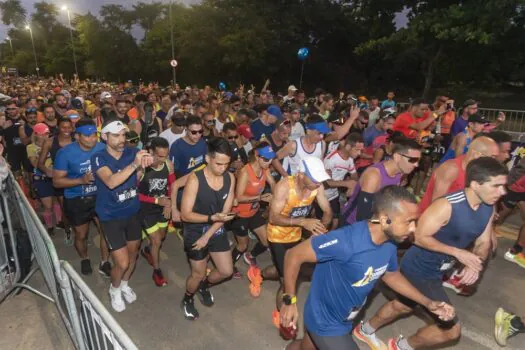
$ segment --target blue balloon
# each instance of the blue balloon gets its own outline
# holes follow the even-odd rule
[[[299,49],[297,55],[299,60],[304,60],[308,57],[309,53],[309,52],[308,48],[304,47]]]
[[[219,84],[219,89],[222,90],[226,90],[226,85],[225,83],[221,81]]]

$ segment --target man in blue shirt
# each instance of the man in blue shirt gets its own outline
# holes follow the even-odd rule
[[[275,125],[277,121],[283,121],[283,116],[280,107],[276,105],[258,105],[256,109],[260,117],[252,123],[250,127],[252,131],[255,140],[260,141],[265,139],[267,140],[275,129]]]
[[[366,302],[367,298],[380,278],[390,287],[401,294],[424,305],[438,316],[447,319],[454,317],[454,309],[446,304],[433,301],[416,290],[398,271],[396,242],[402,242],[415,231],[418,214],[417,200],[405,189],[398,186],[386,186],[376,196],[374,215],[371,220],[358,222],[323,235],[315,236],[288,251],[285,262],[283,306],[280,314],[282,327],[296,327],[298,316],[296,304],[296,290],[297,278],[301,265],[306,262],[317,263],[312,279],[309,296],[306,302],[304,314],[305,338],[289,344],[288,350],[309,349],[314,348],[322,350],[341,349],[358,349],[351,334],[354,319]]]
[[[462,108],[460,116],[457,116],[451,127],[451,133],[452,137],[453,137],[462,132],[463,132],[468,125],[468,120],[470,116],[476,114],[478,111],[478,102],[474,100],[470,99],[465,101]]]
[[[391,114],[388,114],[384,112],[380,112],[380,117],[378,121],[372,125],[368,126],[363,133],[363,139],[366,148],[372,145],[375,139],[379,136],[386,135],[388,130],[392,130],[395,120],[395,116]]]
[[[81,272],[85,275],[92,274],[92,269],[88,254],[88,250],[86,242],[89,229],[89,223],[93,220],[97,226],[100,236],[101,262],[99,266],[99,272],[106,277],[110,277],[111,265],[108,260],[109,256],[108,248],[95,214],[95,202],[97,191],[91,167],[91,156],[99,151],[105,149],[103,145],[97,142],[97,130],[93,120],[83,119],[76,122],[76,141],[66,146],[58,151],[53,168],[53,187],[64,189],[64,212],[75,230],[75,247],[81,259]]]
[[[393,91],[389,91],[387,94],[387,99],[382,102],[381,105],[381,109],[383,110],[389,108],[395,108],[396,106],[396,102],[392,99],[396,96],[395,95]]]
[[[135,148],[129,148],[125,147],[127,126],[120,121],[111,119],[104,122],[101,132],[101,137],[106,143],[106,148],[92,156],[91,163],[97,186],[96,210],[109,247],[114,264],[111,274],[111,285],[109,290],[112,308],[119,313],[125,310],[124,298],[126,302],[131,303],[138,297],[128,283],[134,269],[141,238],[141,223],[137,216],[140,206],[137,184],[143,168],[149,167],[153,163],[153,159],[146,150],[139,151]]]
[[[401,274],[412,283],[417,290],[429,298],[449,304],[450,301],[442,285],[443,276],[459,262],[465,266],[458,276],[460,285],[471,285],[476,282],[491,251],[491,240],[493,228],[494,206],[505,192],[508,170],[496,160],[490,157],[481,157],[468,164],[466,174],[466,188],[435,200],[425,211],[420,218],[415,235],[415,244],[406,252],[400,265]],[[457,317],[447,320],[439,319],[432,315],[435,322],[419,329],[413,336],[392,338],[388,342],[388,350],[412,350],[418,348],[436,348],[446,343],[457,341],[461,334],[461,327]],[[386,304],[367,322],[354,329],[354,335],[372,348],[380,348],[386,346],[376,335],[376,330],[383,326],[411,313],[420,302],[415,299],[407,300],[406,295],[402,295]],[[400,291],[389,285],[395,292]],[[473,244],[472,252],[468,249]]]

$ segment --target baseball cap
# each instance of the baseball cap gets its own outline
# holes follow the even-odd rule
[[[477,103],[479,102],[473,99],[470,99],[466,100],[463,104],[463,108],[466,108],[475,104],[479,104]]]
[[[248,139],[253,139],[253,134],[248,124],[243,124],[239,126],[237,130],[239,134],[243,136]]]
[[[100,101],[102,101],[106,99],[111,98],[112,96],[110,92],[105,91],[101,93],[100,97]]]
[[[323,121],[324,122],[312,123],[306,124],[306,129],[311,130],[315,130],[321,133],[322,134],[327,134],[331,132],[331,130],[329,127],[327,122]]]
[[[269,159],[274,159],[276,156],[276,154],[270,145],[269,145],[262,148],[258,148],[257,151],[258,155],[264,158]]]
[[[288,87],[288,91],[290,91],[290,90],[295,92],[295,91],[299,90],[293,85],[291,85]]]
[[[78,119],[80,116],[76,110],[68,110],[67,112],[66,110],[65,116],[70,119]]]
[[[275,105],[270,105],[267,109],[267,113],[276,117],[277,119],[282,120],[283,118],[281,110],[279,106]]]
[[[309,178],[316,183],[321,183],[331,178],[326,171],[322,160],[316,157],[310,156],[302,158],[299,171],[305,174]]]
[[[468,122],[471,123],[488,124],[489,122],[489,120],[484,116],[478,113],[475,114],[470,116],[469,115]]]
[[[83,108],[83,99],[80,97],[78,97],[71,100],[71,105],[73,108],[78,110]]]
[[[44,123],[37,123],[33,128],[34,133],[38,135],[45,135],[45,134],[50,132],[49,127]]]
[[[114,121],[112,122],[111,122],[102,129],[101,132],[103,134],[108,133],[117,134],[121,132],[123,130],[128,130],[128,128],[125,124],[120,121]]]

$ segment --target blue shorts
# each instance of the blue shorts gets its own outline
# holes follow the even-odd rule
[[[55,195],[53,186],[52,181],[51,179],[46,177],[47,178],[42,179],[41,177],[37,176],[33,176],[33,185],[38,198],[43,198],[52,197]]]

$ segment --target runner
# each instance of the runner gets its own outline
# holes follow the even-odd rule
[[[508,171],[497,160],[487,157],[483,157],[472,161],[467,167],[466,176],[466,188],[439,199],[432,203],[419,219],[415,237],[415,244],[406,253],[401,263],[401,272],[421,293],[430,298],[451,304],[442,284],[443,275],[454,266],[456,261],[466,265],[460,275],[462,284],[471,285],[477,281],[491,250],[492,221],[494,216],[494,205],[505,192],[505,187]],[[457,317],[449,321],[434,318],[436,323],[423,327],[414,335],[407,338],[399,337],[388,340],[388,348],[392,350],[409,350],[424,347],[434,347],[458,339],[461,334],[461,328]],[[354,331],[359,340],[366,342],[374,349],[384,348],[384,344],[377,337],[375,333],[377,329],[411,312],[418,303],[399,296],[398,298],[386,304],[368,321]],[[473,243],[474,245],[472,252],[465,250]]]
[[[154,269],[152,277],[155,284],[159,287],[167,285],[167,281],[159,267],[159,255],[161,246],[166,236],[169,218],[171,218],[171,211],[170,188],[175,179],[175,176],[172,164],[168,159],[169,145],[168,141],[160,137],[152,138],[149,152],[153,159],[151,167],[145,169],[140,180],[139,187],[139,197],[141,204],[139,215],[141,219],[143,227],[143,239],[149,238],[150,244],[142,248],[141,253],[142,255]]]
[[[232,252],[233,265],[243,256],[245,262],[250,266],[247,275],[250,281],[250,292],[252,296],[257,297],[260,295],[260,286],[262,282],[261,272],[256,262],[256,258],[267,250],[268,244],[266,229],[266,220],[262,215],[260,202],[270,202],[272,195],[271,193],[263,193],[267,182],[271,190],[275,187],[275,182],[269,170],[271,162],[275,157],[275,153],[271,147],[267,142],[262,142],[255,149],[250,152],[250,162],[241,169],[237,177],[236,196],[238,204],[234,209],[237,213],[237,218],[233,220],[230,227],[234,234],[237,242],[236,246]],[[254,232],[259,240],[249,253],[247,250],[249,242],[248,231]]]
[[[351,224],[358,221],[369,219],[372,215],[372,211],[375,193],[385,186],[392,185],[399,185],[403,175],[408,175],[417,167],[421,156],[421,149],[417,142],[403,137],[397,139],[394,145],[392,159],[379,163],[371,165],[363,174],[360,178],[351,196],[348,201],[344,206],[339,221],[340,226]]]
[[[100,236],[101,261],[99,265],[99,273],[106,277],[110,277],[111,267],[108,249],[95,212],[95,204],[97,193],[97,189],[91,168],[91,156],[104,149],[103,145],[97,142],[97,133],[95,123],[89,119],[81,119],[77,124],[75,137],[77,142],[71,143],[58,151],[53,167],[53,184],[55,188],[64,189],[64,211],[74,229],[75,235],[74,243],[76,251],[81,259],[81,274],[88,275],[92,273],[92,269],[89,257],[87,244],[90,222],[94,221]]]
[[[468,117],[468,125],[463,132],[459,134],[454,137],[451,144],[449,148],[445,154],[440,161],[440,164],[450,159],[456,158],[463,154],[467,152],[472,141],[476,135],[482,132],[484,127],[489,121],[483,116],[479,114],[475,114]]]
[[[91,157],[92,170],[95,175],[97,190],[95,210],[101,224],[114,265],[111,271],[111,284],[109,292],[113,309],[117,312],[123,312],[126,307],[124,300],[128,303],[132,303],[137,299],[137,295],[129,285],[129,281],[133,273],[140,244],[141,232],[141,224],[137,214],[140,208],[140,204],[136,185],[143,169],[151,165],[152,157],[145,151],[125,147],[125,134],[128,128],[120,121],[114,121],[108,120],[103,125],[101,137],[106,143],[106,148]]]
[[[282,279],[284,275],[284,260],[286,251],[300,243],[304,229],[314,235],[326,233],[326,227],[330,225],[333,214],[323,188],[322,183],[330,178],[325,169],[321,159],[311,156],[307,156],[302,159],[299,171],[296,175],[286,177],[281,179],[274,189],[272,199],[270,203],[270,214],[267,229],[267,235],[274,265],[264,269],[262,273],[263,279],[279,280],[281,284],[276,294],[276,309],[273,313],[273,323],[277,326],[282,297]],[[315,199],[323,212],[322,219],[308,218],[311,207]]]
[[[359,313],[380,277],[389,286],[403,295],[423,305],[433,313],[445,319],[453,317],[454,309],[446,304],[434,301],[423,295],[409,283],[398,270],[396,242],[405,241],[416,228],[416,221],[419,215],[416,199],[406,189],[396,186],[387,186],[377,194],[372,220],[359,222],[322,235],[315,236],[290,250],[287,254],[285,262],[284,288],[286,293],[282,299],[283,304],[280,315],[281,326],[297,328],[298,315],[296,289],[300,267],[304,263],[317,263],[312,279],[309,293],[304,309],[305,334],[303,339],[293,342],[287,346],[287,350],[312,349],[328,350],[339,349],[359,349],[350,333],[353,326],[353,320]]]
[[[190,263],[191,273],[186,282],[186,292],[181,303],[185,319],[194,320],[198,318],[199,314],[194,304],[194,294],[198,292],[201,303],[205,306],[210,307],[214,305],[214,298],[209,289],[210,285],[216,284],[230,277],[233,271],[233,267],[228,237],[224,228],[224,223],[233,219],[235,214],[231,212],[234,197],[235,177],[227,171],[231,157],[231,148],[227,141],[221,138],[210,140],[206,157],[207,166],[203,169],[190,174],[184,189],[181,208],[181,217],[183,222],[184,238],[184,248]],[[210,256],[215,267],[206,277],[206,269]]]

